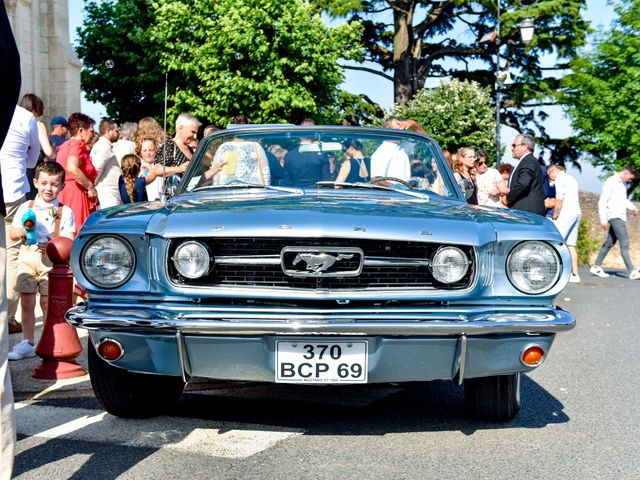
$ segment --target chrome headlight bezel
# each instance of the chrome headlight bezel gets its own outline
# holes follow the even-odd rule
[[[438,248],[431,258],[430,263],[430,268],[433,278],[438,282],[447,285],[458,282],[464,278],[469,268],[470,260],[466,253],[460,248],[453,246],[443,246]],[[439,263],[439,258],[448,255],[450,259],[452,254],[458,256],[461,261],[461,270],[458,272],[456,277],[445,279],[442,274],[437,273],[437,265]]]
[[[214,264],[214,260],[209,248],[205,243],[195,240],[189,240],[178,244],[172,253],[171,260],[178,274],[185,278],[192,280],[204,277],[210,273]],[[179,255],[182,249],[190,248],[193,247],[200,249],[201,257],[202,258],[206,259],[206,264],[203,264],[195,274],[186,270],[180,262]]]
[[[100,288],[109,289],[117,288],[123,285],[129,281],[135,272],[137,263],[137,257],[131,244],[124,238],[117,235],[108,234],[94,237],[85,244],[80,254],[80,266],[83,276],[92,284]],[[124,255],[124,261],[116,262],[120,264],[113,271],[122,269],[121,273],[117,275],[115,280],[107,281],[104,279],[114,274],[105,275],[101,275],[100,268],[104,268],[104,266],[98,265],[89,265],[96,262],[96,257],[109,260],[108,256],[115,248],[121,248],[120,252],[120,256]]]
[[[547,242],[536,240],[522,242],[518,244],[510,251],[505,265],[508,278],[512,285],[518,290],[524,293],[532,295],[542,294],[553,288],[557,283],[562,273],[562,260],[557,250]],[[526,260],[530,262],[534,261],[539,263],[531,265],[531,269],[527,272],[517,272],[515,262],[523,263]],[[536,275],[544,275],[545,279],[538,280],[537,283],[532,280],[527,281],[527,276]],[[535,273],[533,269],[539,269]]]

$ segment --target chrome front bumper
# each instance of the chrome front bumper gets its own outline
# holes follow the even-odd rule
[[[472,336],[498,334],[543,334],[567,331],[575,327],[575,320],[568,312],[552,307],[505,307],[498,309],[494,307],[413,307],[322,309],[249,307],[190,306],[187,312],[184,305],[159,305],[144,307],[137,305],[89,307],[85,304],[79,304],[68,311],[64,317],[70,325],[91,330],[130,332],[142,332],[193,335],[293,335],[422,336]]]

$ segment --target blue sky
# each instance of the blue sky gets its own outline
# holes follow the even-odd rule
[[[347,70],[343,88],[353,93],[364,93],[383,107],[388,110],[393,105],[393,87],[392,83],[376,75],[360,72]],[[587,0],[587,7],[585,11],[585,17],[591,22],[594,29],[599,30],[607,27],[615,16],[612,6],[606,0]],[[598,177],[603,172],[589,165],[583,165],[581,173],[570,168],[569,173],[578,178],[582,190],[599,192],[601,183]],[[545,109],[550,116],[546,123],[549,131],[553,131],[555,137],[563,137],[571,135],[571,126],[560,108]],[[75,42],[75,30],[83,23],[83,0],[68,0],[70,36],[71,42]],[[89,103],[83,97],[81,105],[82,111],[97,120],[98,120],[107,114],[103,106]],[[517,133],[513,130],[505,127],[502,131],[501,138],[503,145],[509,145]],[[509,149],[506,149],[504,161],[509,162]]]

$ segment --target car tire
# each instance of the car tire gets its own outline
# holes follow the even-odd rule
[[[88,341],[88,362],[91,384],[96,397],[104,409],[111,414],[119,417],[130,418],[148,418],[163,413],[177,402],[183,390],[185,385],[181,377],[145,374],[131,372],[111,365],[98,355],[92,342]]]
[[[483,420],[505,422],[513,419],[520,409],[520,388],[521,376],[519,372],[514,374],[468,379],[464,381],[464,397],[466,414],[472,418]]]

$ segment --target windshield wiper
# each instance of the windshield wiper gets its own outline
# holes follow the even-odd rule
[[[410,190],[396,189],[388,186],[359,182],[354,183],[346,182],[325,181],[316,182],[318,186],[329,186],[349,188],[362,188],[366,189],[390,191],[404,194],[425,200],[429,200],[430,196],[423,193],[415,192]]]

